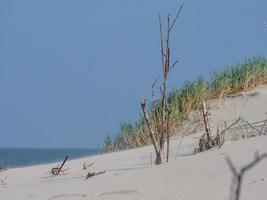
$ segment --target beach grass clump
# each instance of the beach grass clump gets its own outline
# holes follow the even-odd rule
[[[130,123],[124,122],[120,124],[120,132],[115,139],[114,144],[115,145],[114,148],[120,150],[120,149],[124,149],[133,148],[137,146],[136,143],[136,139],[137,135],[136,134],[137,130],[136,125]]]
[[[232,66],[230,68],[215,72],[212,76],[212,80],[210,85],[212,93],[211,98],[220,98],[228,96],[226,95],[236,94],[236,93],[250,90],[254,88],[258,85],[267,83],[267,62],[266,58],[258,57],[254,57],[247,60],[243,63]]]
[[[169,98],[170,103],[171,107],[171,110],[176,112],[178,117],[177,120],[180,120],[187,119],[189,115],[192,110],[197,110],[203,98],[205,98],[207,94],[208,90],[208,83],[205,79],[201,78],[197,79],[199,80],[193,81],[189,81],[184,84],[180,89],[175,89],[170,93]]]
[[[230,95],[251,90],[252,89],[259,85],[267,84],[267,59],[263,57],[254,57],[247,59],[242,63],[233,65],[225,69],[214,72],[211,76],[211,82],[203,78],[199,78],[194,81],[187,81],[179,88],[174,88],[168,95],[168,101],[170,116],[169,125],[171,130],[170,135],[175,134],[175,130],[181,125],[184,120],[187,120],[192,111],[197,111],[200,107],[203,98],[207,101],[219,98],[224,98]],[[113,151],[138,147],[146,145],[151,143],[148,130],[141,114],[139,120],[134,123],[121,123],[119,134],[113,139],[109,135],[105,140],[103,146],[106,151]],[[161,100],[150,103],[150,108],[148,111],[152,120],[152,124],[156,129],[160,129],[162,122],[163,116]]]
[[[114,151],[114,143],[111,135],[107,135],[104,140],[103,144],[102,145],[102,151],[106,153],[106,152],[110,152]]]

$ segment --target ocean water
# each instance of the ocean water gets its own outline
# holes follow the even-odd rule
[[[0,162],[4,162],[5,163],[7,168],[11,168],[29,166],[50,163],[60,161],[64,159],[67,154],[70,158],[68,159],[74,159],[88,156],[97,154],[97,150],[93,149],[56,149],[34,148],[0,148]]]

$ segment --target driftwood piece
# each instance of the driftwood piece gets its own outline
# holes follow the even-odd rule
[[[4,181],[8,178],[6,177],[2,179],[0,179],[0,185],[6,185],[8,184]]]
[[[239,118],[226,128],[220,133],[221,141],[220,146],[219,144],[219,149],[224,143],[225,139],[225,135],[226,131],[233,127],[235,125],[239,122],[240,122],[242,118],[240,116]]]
[[[226,160],[233,175],[233,179],[231,188],[232,190],[231,195],[231,199],[234,200],[239,200],[240,198],[241,191],[242,185],[242,181],[246,172],[257,164],[264,159],[267,158],[267,153],[260,155],[257,152],[253,161],[247,165],[243,167],[238,171],[229,158],[226,158]]]
[[[103,174],[107,171],[102,171],[100,172],[96,172],[98,173],[92,172],[88,172],[86,176],[86,179],[88,179],[94,176],[101,175],[99,174]]]
[[[223,143],[222,137],[220,133],[219,126],[217,126],[217,134],[215,140],[216,138],[216,145],[219,146]]]
[[[225,140],[226,132],[233,129],[233,126],[240,122],[242,125],[240,126],[238,126],[234,129],[240,130],[238,131],[245,130],[247,135],[251,136],[260,135],[265,135],[266,137],[266,130],[267,120],[265,120],[254,122],[251,123],[244,119],[240,117],[229,126],[220,133],[222,139],[222,143],[219,145],[219,149],[222,146]],[[258,134],[254,134],[253,131],[257,133]],[[243,138],[245,137],[243,134]]]
[[[204,125],[205,125],[206,139],[202,138],[200,139],[199,144],[199,150],[202,151],[206,150],[210,148],[211,148],[212,144],[211,131],[209,122],[208,118],[208,114],[206,106],[206,103],[204,99],[202,101],[202,110]]]
[[[149,132],[150,138],[152,141],[156,154],[156,165],[158,164],[162,164],[163,160],[163,153],[160,148],[157,142],[154,129],[151,123],[151,121],[149,115],[149,114],[146,109],[146,101],[144,98],[141,102],[141,107],[143,112],[144,118],[146,122]]]
[[[217,126],[217,132],[216,137],[212,138],[211,133],[209,122],[208,120],[205,102],[203,101],[202,105],[204,124],[205,122],[205,134],[203,134],[199,140],[199,147],[195,149],[195,153],[204,151],[209,149],[215,146],[217,146],[220,148],[223,144],[225,140],[225,132],[241,120],[241,118],[239,118],[236,121],[226,128],[221,132],[220,133],[219,126]]]
[[[88,170],[86,169],[90,167],[95,164],[93,163],[91,163],[87,165],[84,163],[83,164],[83,170]]]
[[[258,133],[259,131],[259,135],[266,135],[266,133],[265,133],[261,130],[260,130],[255,127],[250,123],[249,122],[244,120],[247,125],[251,128],[257,131]],[[263,126],[265,125],[264,123]]]
[[[61,172],[64,176],[64,172],[69,169],[62,170],[64,169],[62,169],[69,157],[70,156],[66,156],[61,165],[59,166],[61,167],[55,167],[51,169],[51,174],[55,175],[59,175]]]
[[[194,150],[196,151],[194,152],[201,152],[209,149],[215,146],[218,146],[219,148],[224,144],[225,138],[225,133],[235,125],[243,119],[240,117],[230,125],[220,132],[219,127],[218,125],[217,128],[217,132],[216,137],[212,138],[210,128],[208,119],[207,114],[205,102],[203,101],[202,105],[204,124],[205,122],[205,128],[206,134],[202,135],[199,141],[199,148]]]
[[[266,135],[266,131],[267,127],[266,128],[267,124],[267,121],[265,120],[262,126],[261,131],[262,133],[263,131],[264,135]]]

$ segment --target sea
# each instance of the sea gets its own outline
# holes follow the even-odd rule
[[[94,149],[71,149],[63,148],[65,149],[57,148],[23,148],[0,148],[0,164],[3,163],[5,164],[6,168],[13,168],[30,166],[50,163],[62,161],[65,157],[65,156],[69,156],[69,159],[75,159],[89,156],[97,154],[98,150]]]

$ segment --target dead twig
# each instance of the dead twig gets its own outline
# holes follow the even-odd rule
[[[86,178],[87,179],[92,178],[90,177],[96,176],[102,174],[103,174],[107,171],[103,171],[95,173],[93,172],[94,173],[89,172],[87,173]]]
[[[251,125],[248,121],[244,120],[245,123],[251,128],[259,132],[259,135],[263,135],[261,134],[266,135],[265,133],[253,126],[252,127],[252,123]]]
[[[202,151],[206,150],[211,148],[212,144],[211,131],[209,122],[208,118],[208,114],[206,106],[206,103],[203,97],[202,102],[202,112],[204,124],[205,125],[206,139],[201,138],[199,142],[199,150]]]
[[[175,18],[172,23],[171,28],[170,26],[169,31],[171,31],[175,24],[183,8],[184,4],[182,1],[182,4],[180,6]]]
[[[91,163],[87,165],[84,163],[83,164],[83,170],[85,170],[93,165],[95,164],[93,163]]]
[[[264,134],[265,135],[267,134],[265,132],[267,123],[266,124],[267,121],[264,121],[263,126],[262,124],[261,132],[265,133]]]
[[[250,6],[253,10],[256,16],[265,27],[267,28],[267,23],[258,10],[252,1],[250,0],[249,2]]]
[[[8,184],[4,181],[8,178],[6,177],[2,179],[0,179],[0,185],[6,185]]]
[[[232,190],[231,195],[231,199],[235,200],[239,200],[240,198],[241,191],[242,185],[242,181],[246,172],[257,164],[264,159],[267,158],[267,153],[260,155],[259,155],[256,151],[254,160],[250,163],[243,167],[238,171],[230,159],[231,158],[226,158],[226,160],[233,175],[232,187],[231,188]]]
[[[230,129],[231,128],[240,121],[241,121],[242,118],[240,116],[239,118],[226,128],[220,133],[221,137],[221,142],[219,146],[219,149],[224,143],[225,139],[225,135],[226,131]]]
[[[65,173],[63,173],[69,169],[63,169],[65,170],[62,169],[69,157],[70,156],[66,156],[61,165],[59,166],[61,167],[55,167],[51,169],[50,173],[54,175],[59,175],[61,172],[64,176]]]
[[[163,159],[162,154],[162,153],[159,146],[158,145],[156,138],[156,134],[152,125],[151,122],[149,114],[146,109],[146,101],[144,98],[141,102],[141,106],[143,113],[145,121],[146,121],[147,127],[149,131],[150,138],[152,141],[156,154],[156,164],[161,164]]]
[[[169,73],[179,62],[179,60],[175,60],[175,61],[169,69]]]

